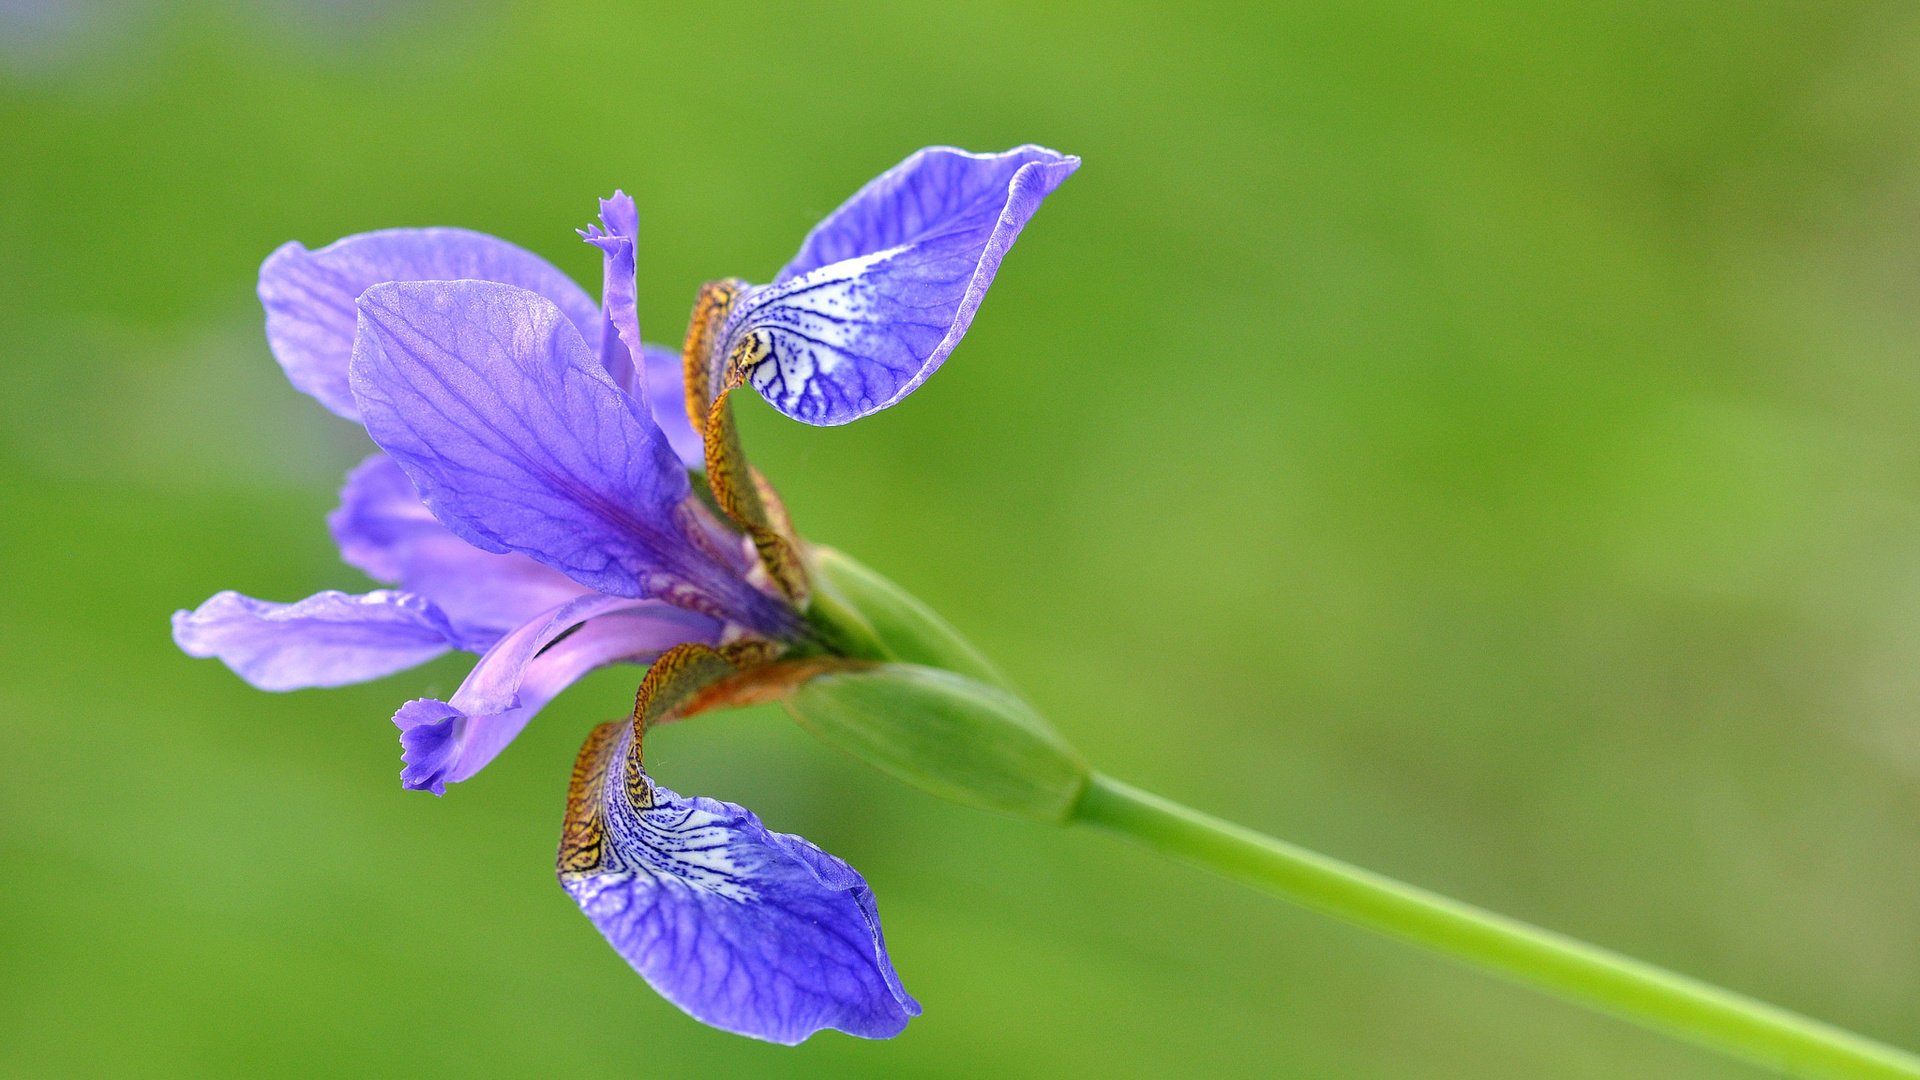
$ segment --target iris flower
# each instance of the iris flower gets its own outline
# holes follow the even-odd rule
[[[643,344],[635,307],[635,204],[617,191],[582,236],[604,254],[601,303],[539,257],[491,236],[452,228],[398,229],[351,236],[315,251],[290,242],[266,259],[258,284],[270,347],[293,384],[339,416],[362,423],[378,450],[349,474],[329,526],[345,561],[391,587],[358,594],[328,591],[288,604],[223,592],[173,619],[175,641],[192,656],[216,657],[261,690],[338,686],[390,675],[454,649],[480,657],[448,700],[416,699],[399,707],[404,787],[441,793],[491,762],[548,701],[588,671],[611,664],[648,665],[631,716],[596,728],[573,769],[559,859],[560,882],[611,945],[661,994],[702,1022],[761,1039],[794,1044],[827,1027],[870,1038],[895,1036],[920,1009],[891,966],[870,888],[849,865],[800,837],[771,831],[742,806],[670,791],[646,774],[640,749],[647,728],[720,704],[763,699],[852,649],[813,613],[807,553],[771,486],[745,462],[727,395],[750,383],[778,412],[810,424],[842,424],[894,404],[925,381],[961,340],[1004,255],[1040,202],[1078,166],[1078,159],[1029,145],[995,155],[926,148],[874,180],[816,227],[770,284],[718,281],[702,289],[683,350]]]

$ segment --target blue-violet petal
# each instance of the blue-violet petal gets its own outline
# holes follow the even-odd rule
[[[747,379],[779,412],[817,426],[846,423],[897,403],[933,373],[960,342],[1009,248],[1045,197],[1078,168],[1079,158],[1025,145],[1000,154],[974,154],[946,147],[924,149],[874,180],[811,232],[798,254],[771,285],[749,291],[736,306],[719,337],[723,354],[709,359],[716,370],[742,348],[755,362]]]
[[[496,237],[457,228],[390,229],[349,236],[315,251],[291,241],[273,252],[260,268],[258,293],[266,312],[266,330],[270,348],[295,387],[309,394],[338,415],[355,420],[359,414],[348,383],[348,368],[356,326],[355,299],[370,286],[390,281],[487,280],[518,286],[546,296],[583,332],[599,333],[600,313],[584,290],[542,258]]]
[[[592,590],[629,597],[657,595],[704,569],[684,534],[677,510],[690,493],[686,472],[643,406],[617,387],[575,329],[549,300],[525,290],[487,282],[389,283],[368,289],[359,302],[361,326],[351,367],[352,384],[370,435],[402,466],[432,513],[455,534],[486,551],[525,553]]]
[[[902,986],[888,955],[871,889],[851,866],[797,836],[769,831],[753,813],[737,805],[703,797],[684,797],[623,766],[632,724],[614,723],[597,730],[580,758],[569,808],[569,836],[587,843],[562,849],[561,883],[617,952],[664,997],[707,1025],[769,1041],[793,1045],[828,1027],[871,1039],[895,1036],[921,1008]],[[641,806],[629,797],[629,777],[638,782]],[[576,814],[592,815],[583,832],[574,829]]]

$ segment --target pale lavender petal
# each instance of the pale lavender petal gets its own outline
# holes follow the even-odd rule
[[[729,315],[715,364],[746,342],[765,354],[748,379],[775,408],[796,420],[823,425],[846,423],[894,404],[928,378],[961,341],[1005,254],[1042,201],[1079,166],[1078,158],[1026,145],[1004,153],[980,155],[942,147],[926,148],[874,180],[811,232],[798,255],[771,285],[749,291]]]
[[[581,594],[584,588],[559,572],[523,555],[486,552],[455,536],[429,512],[402,469],[386,454],[376,452],[349,474],[338,507],[327,520],[343,559],[378,580],[427,598],[445,613],[464,638],[486,644],[544,611]]]
[[[605,324],[601,336],[602,363],[618,385],[645,401],[647,371],[632,361],[642,350],[636,303],[636,248],[638,221],[636,205],[623,191],[616,190],[611,198],[600,201],[600,223],[579,231],[583,239],[603,251],[602,310]]]
[[[268,343],[293,384],[337,414],[355,420],[359,415],[348,381],[348,369],[356,328],[355,298],[372,285],[394,281],[487,280],[523,287],[549,298],[582,333],[599,333],[601,314],[584,291],[545,260],[506,241],[462,228],[390,229],[349,236],[314,252],[293,241],[272,252],[260,269],[258,292],[266,311]]]
[[[699,472],[705,469],[704,445],[701,437],[693,428],[687,407],[682,353],[678,350],[648,343],[643,349],[645,395],[655,420],[684,466],[691,471]]]
[[[718,642],[719,622],[663,603],[597,595],[582,596],[541,614],[499,640],[477,663],[448,701],[422,699],[408,702],[395,715],[403,747],[403,787],[443,794],[446,784],[470,778],[501,752],[547,702],[587,672],[615,662],[647,662],[675,645],[687,642]]]
[[[921,1009],[902,985],[888,955],[871,889],[851,866],[795,835],[770,832],[753,813],[737,805],[702,797],[685,798],[640,774],[647,805],[634,806],[618,764],[632,741],[629,724],[623,737],[608,740],[599,817],[593,825],[594,866],[573,865],[564,847],[560,882],[616,951],[664,997],[704,1023],[732,1032],[791,1046],[829,1027],[868,1039],[896,1036]]]
[[[374,679],[418,665],[462,643],[442,613],[422,597],[383,589],[358,596],[329,590],[291,604],[262,601],[229,591],[217,594],[193,611],[176,611],[172,621],[175,643],[192,657],[217,657],[242,678],[259,689],[276,691],[345,685]]]

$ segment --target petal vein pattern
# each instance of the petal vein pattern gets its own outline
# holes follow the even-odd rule
[[[487,551],[526,553],[596,591],[623,596],[658,595],[676,584],[725,587],[679,532],[678,506],[690,493],[685,471],[641,405],[616,386],[575,330],[549,301],[525,290],[484,282],[392,283],[370,288],[360,301],[361,330],[352,365],[353,386],[370,434],[408,473],[429,509],[454,533]]]
[[[921,1009],[900,983],[888,957],[871,890],[852,867],[797,836],[771,832],[749,811],[731,803],[676,794],[635,769],[639,798],[621,765],[635,753],[632,723],[615,721],[594,731],[576,764],[559,879],[604,937],[658,992],[697,1019],[726,1030],[787,1045],[828,1027],[871,1039],[896,1035]]]
[[[757,357],[751,381],[775,408],[795,419],[818,425],[843,424],[894,404],[930,376],[959,343],[1006,253],[1042,200],[1077,168],[1079,159],[1033,145],[997,154],[973,154],[945,147],[924,149],[870,183],[811,232],[798,255],[770,285],[749,292],[729,318],[714,365],[743,352]]]

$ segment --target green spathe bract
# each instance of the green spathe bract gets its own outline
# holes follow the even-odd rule
[[[868,668],[829,673],[808,681],[787,699],[787,710],[809,731],[890,774],[935,794],[965,804],[1056,824],[1067,822],[1087,783],[1090,771],[1080,756],[1025,703],[1007,691],[949,671],[913,664],[887,663]]]
[[[882,657],[945,669],[994,685],[1007,687],[1007,680],[984,654],[923,602],[868,567],[836,549],[815,544],[810,554],[815,592],[813,616],[855,623],[852,635],[866,634],[879,646]]]

